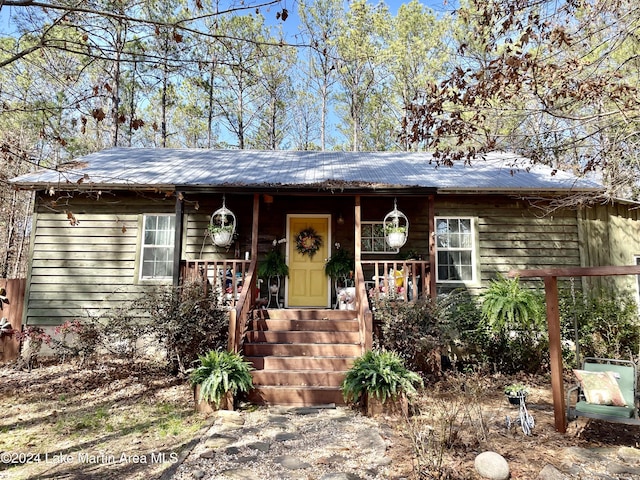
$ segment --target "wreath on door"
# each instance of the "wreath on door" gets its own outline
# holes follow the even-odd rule
[[[296,236],[296,249],[300,254],[305,255],[314,256],[316,252],[320,249],[323,243],[321,236],[312,228],[306,228],[298,233]]]

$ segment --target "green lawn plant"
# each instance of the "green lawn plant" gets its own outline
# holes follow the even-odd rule
[[[493,370],[508,374],[523,371],[534,373],[541,371],[548,363],[548,343],[545,318],[545,307],[543,294],[532,288],[522,287],[519,278],[507,278],[499,274],[497,278],[492,280],[487,290],[481,297],[482,323],[488,336],[488,342],[483,347],[493,365]]]
[[[422,378],[416,373],[407,369],[402,358],[396,352],[377,350],[369,350],[362,356],[355,360],[353,365],[347,373],[341,387],[345,401],[357,403],[364,395],[375,396],[383,403],[389,398],[393,399],[402,394],[409,396],[416,394],[416,386],[423,386]]]
[[[542,325],[543,321],[544,305],[539,294],[531,289],[522,287],[518,277],[507,278],[499,274],[496,279],[491,280],[489,287],[483,295],[482,302],[482,314],[493,331],[539,329]]]
[[[251,364],[245,361],[241,355],[223,350],[212,350],[198,358],[200,365],[189,375],[192,385],[200,385],[200,391],[199,402],[206,401],[214,404],[219,407],[221,401],[228,391],[235,397],[239,392],[249,392],[253,387],[251,373]]]

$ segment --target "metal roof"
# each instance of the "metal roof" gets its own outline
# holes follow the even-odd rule
[[[507,192],[555,192],[602,191],[604,187],[599,183],[539,165],[533,165],[525,158],[506,153],[492,153],[473,161],[470,166],[459,162],[452,167],[438,165],[430,153],[387,152],[332,152],[130,148],[113,148],[81,157],[54,170],[44,170],[14,178],[11,183],[20,188],[43,189],[54,187],[59,190],[106,188],[140,189],[145,188],[245,188],[250,189],[291,188],[310,189],[339,187],[345,189],[375,190],[389,188],[406,188],[429,189],[440,192],[465,192],[484,191]]]

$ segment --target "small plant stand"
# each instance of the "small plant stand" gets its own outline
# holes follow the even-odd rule
[[[279,301],[279,296],[280,288],[281,284],[279,275],[274,277],[269,277],[268,286],[268,299],[267,308],[271,307],[272,300],[275,304],[275,308],[281,308],[281,305]],[[275,282],[273,281],[275,278]]]

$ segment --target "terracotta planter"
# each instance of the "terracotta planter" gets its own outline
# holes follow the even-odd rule
[[[406,395],[402,394],[395,398],[387,398],[383,404],[376,396],[367,394],[365,397],[365,412],[367,416],[372,417],[383,415],[401,415],[408,416],[408,400]]]
[[[200,385],[195,385],[193,388],[195,411],[201,413],[210,414],[218,410],[234,410],[234,401],[232,393],[229,390],[221,400],[219,407],[218,407],[212,402],[203,401],[199,401],[200,391]]]

